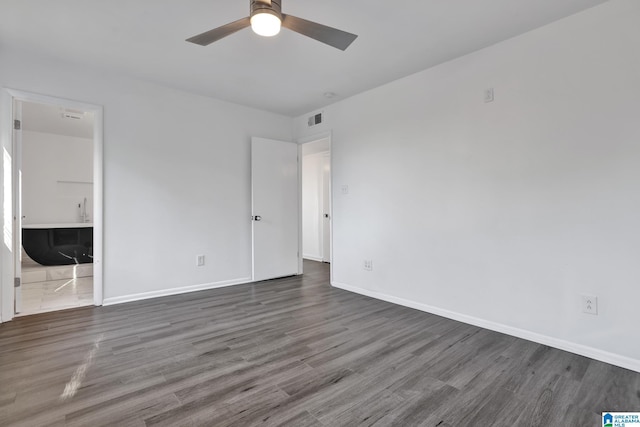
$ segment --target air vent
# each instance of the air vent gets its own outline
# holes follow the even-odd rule
[[[66,109],[62,111],[62,117],[68,119],[81,119],[84,117],[85,113],[81,111]]]
[[[323,119],[323,115],[322,113],[318,113],[308,118],[308,126],[310,127],[318,125],[322,123]]]

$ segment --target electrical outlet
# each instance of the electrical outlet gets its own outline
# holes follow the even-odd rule
[[[197,258],[197,266],[204,266],[205,264],[205,256],[203,255],[198,255]]]
[[[588,314],[596,315],[598,314],[597,305],[597,297],[595,296],[585,295],[581,295],[582,305],[582,312]]]
[[[365,271],[372,271],[373,269],[373,265],[372,260],[364,260],[363,267]]]
[[[341,187],[341,191],[343,195],[347,195],[349,192],[349,186],[347,185],[342,185]]]

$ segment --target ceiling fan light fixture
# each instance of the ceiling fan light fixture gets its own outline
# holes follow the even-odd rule
[[[257,35],[268,37],[274,36],[280,32],[282,26],[292,31],[316,40],[343,51],[359,36],[344,31],[300,18],[282,13],[282,0],[250,0],[250,15],[245,17],[189,38],[187,41],[198,45],[205,46],[250,26]]]
[[[261,11],[252,15],[250,20],[252,29],[255,33],[261,36],[267,37],[271,37],[276,35],[280,32],[281,26],[281,19],[274,14],[265,11]]]

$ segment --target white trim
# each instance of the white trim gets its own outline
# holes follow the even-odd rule
[[[303,184],[302,180],[303,174],[303,152],[301,144],[297,143],[297,155],[298,163],[297,161],[298,187],[298,268],[297,275],[303,275],[303,260],[304,256],[303,251]]]
[[[103,304],[105,306],[113,305],[161,297],[188,293],[219,288],[251,283],[251,277],[245,277],[247,278],[234,279],[234,280],[209,283],[177,288],[166,289],[117,297],[105,298]]]
[[[103,258],[104,242],[103,238],[104,234],[103,222],[104,214],[104,176],[103,171],[104,165],[103,148],[104,144],[103,137],[104,127],[103,106],[96,106],[94,111],[94,124],[93,128],[94,132],[93,140],[94,146],[94,165],[93,208],[94,237],[93,244],[93,266],[94,270],[93,283],[93,297],[95,306],[99,306],[103,304],[104,293],[103,274]]]
[[[0,125],[4,122],[3,131],[0,135],[2,139],[2,146],[10,149],[12,142],[13,100],[49,104],[94,113],[94,134],[93,138],[94,150],[94,207],[93,211],[94,243],[93,251],[94,261],[94,305],[102,305],[103,301],[103,190],[103,136],[104,122],[102,106],[56,97],[7,88],[2,88],[2,99],[3,111],[0,117]],[[0,290],[2,294],[2,305],[0,309],[2,320],[7,321],[12,319],[15,315],[13,308],[14,294],[13,282],[14,266],[10,270],[0,276]],[[3,251],[2,256],[3,267],[7,256],[11,256],[11,263],[14,255]]]
[[[22,102],[15,102],[15,99],[12,103],[14,124],[16,119],[21,122],[21,126],[18,131],[13,125],[11,160],[11,178],[12,182],[11,191],[11,208],[13,212],[13,225],[12,229],[13,239],[13,260],[12,271],[14,279],[22,281],[22,266],[21,262],[22,240],[22,202],[23,198],[22,189],[22,163],[23,141],[23,132],[22,125],[23,121],[22,112],[23,107]],[[22,287],[16,289],[14,286],[14,308],[13,313],[18,313],[22,311]]]
[[[640,373],[640,360],[635,359],[580,344],[522,329],[483,319],[397,297],[382,293],[332,281],[331,285],[337,288],[392,303],[404,306],[476,326],[538,343],[621,367]]]
[[[11,171],[4,170],[10,163],[6,161],[5,154],[11,156],[13,147],[13,100],[9,92],[3,90],[1,95],[0,122],[0,144],[2,148],[2,173],[0,173],[0,193],[3,207],[0,211],[0,222],[3,228],[0,249],[0,320],[4,322],[11,320],[14,315],[13,264],[12,244],[7,246],[8,241],[7,230],[13,234],[12,180]]]
[[[324,262],[323,258],[321,255],[320,257],[312,255],[304,254],[303,253],[303,258],[306,259],[314,261],[323,262]]]

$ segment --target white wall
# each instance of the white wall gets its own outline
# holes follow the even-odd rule
[[[302,231],[303,239],[303,257],[309,259],[318,261],[322,261],[323,257],[322,234],[323,230],[322,223],[323,219],[322,215],[323,205],[323,182],[324,154],[321,153],[303,156],[302,165],[302,217],[303,227]]]
[[[483,50],[386,85],[325,108],[326,123],[311,131],[333,130],[334,281],[336,285],[578,352],[640,371],[640,343],[637,339],[640,295],[640,166],[640,24],[640,1],[616,0]],[[580,297],[581,293],[599,296],[599,316],[581,314]],[[307,136],[306,114],[296,120],[296,138]],[[495,102],[483,103],[483,90],[494,87]],[[374,271],[363,271],[363,259],[373,259]],[[349,185],[348,195],[341,194],[341,185]]]
[[[111,74],[106,70],[87,69],[4,48],[0,53],[0,86],[91,103],[104,106],[104,293],[107,303],[148,296],[153,296],[220,284],[248,281],[251,275],[250,190],[250,136],[292,140],[290,118],[187,93]],[[196,267],[197,254],[206,255],[206,266]],[[10,303],[3,300],[4,308]]]
[[[87,212],[92,220],[93,192],[93,140],[50,133],[24,131],[22,133],[22,213],[25,217],[22,224],[63,223],[81,222],[78,205],[82,205],[85,197],[87,200]]]

